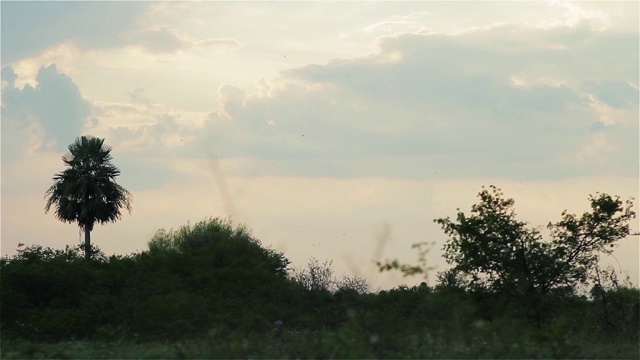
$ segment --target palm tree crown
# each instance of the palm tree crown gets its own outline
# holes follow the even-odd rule
[[[77,222],[79,227],[85,232],[85,257],[90,258],[90,234],[96,222],[103,224],[121,219],[120,208],[125,208],[131,213],[131,194],[124,188],[115,182],[115,178],[120,175],[120,170],[112,164],[111,147],[104,145],[104,139],[97,138],[92,136],[84,136],[77,138],[68,148],[70,152],[61,157],[67,168],[53,176],[54,183],[46,192],[47,201],[44,212],[49,212],[51,206],[55,205],[55,217],[61,221],[70,223]]]

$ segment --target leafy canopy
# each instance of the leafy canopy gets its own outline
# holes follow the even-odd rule
[[[111,147],[104,145],[104,139],[88,136],[78,137],[68,148],[69,152],[61,158],[67,168],[53,176],[54,183],[46,192],[47,201],[44,212],[48,212],[54,205],[56,218],[61,221],[71,223],[76,222],[83,231],[92,231],[93,227],[96,222],[103,224],[121,219],[120,208],[125,208],[131,213],[131,194],[124,188],[115,182],[115,178],[120,175],[119,169],[111,163]]]
[[[610,254],[617,241],[630,234],[629,222],[635,215],[631,199],[624,202],[618,197],[612,197],[606,194],[590,195],[591,212],[584,213],[581,217],[563,212],[561,221],[547,226],[551,231],[551,241],[543,241],[539,228],[529,228],[527,223],[515,219],[514,199],[506,199],[497,187],[491,185],[489,189],[484,188],[478,195],[480,202],[472,206],[470,216],[459,211],[454,222],[449,217],[434,219],[450,238],[444,246],[444,256],[448,263],[455,264],[454,271],[470,278],[469,285],[496,292],[517,295],[539,295],[561,287],[573,288],[576,284],[587,280],[590,272],[597,264],[600,254]]]

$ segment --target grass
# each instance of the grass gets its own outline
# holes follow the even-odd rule
[[[299,334],[285,333],[275,341],[270,341],[260,334],[218,334],[214,329],[202,338],[172,342],[137,342],[130,340],[104,341],[75,341],[51,343],[40,343],[18,340],[3,340],[0,359],[126,359],[247,358],[325,358],[329,359],[362,358],[426,359],[434,358],[457,359],[499,358],[518,359],[580,358],[607,359],[639,359],[638,343],[604,343],[575,339],[562,339],[536,336],[536,334],[511,332],[507,336],[504,331],[488,324],[481,324],[457,331],[449,332],[432,329],[408,335],[397,334],[369,334],[348,324],[335,331],[318,331]]]

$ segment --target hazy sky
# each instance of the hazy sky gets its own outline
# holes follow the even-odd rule
[[[391,274],[379,275],[372,261],[392,257],[415,263],[417,256],[410,244],[423,241],[437,242],[428,259],[441,270],[447,269],[439,251],[446,238],[433,218],[455,215],[457,208],[468,211],[482,185],[496,185],[516,201],[516,212],[535,227],[559,220],[564,208],[576,214],[588,210],[588,194],[601,192],[639,199],[639,2],[626,2],[17,2],[1,1],[2,114],[2,255],[14,253],[18,242],[56,247],[79,243],[78,228],[44,213],[44,195],[55,173],[64,169],[61,157],[75,137],[86,134],[102,137],[113,147],[114,164],[123,172],[117,181],[133,193],[133,212],[118,223],[96,227],[91,239],[108,254],[141,251],[159,228],[169,229],[219,215],[247,225],[264,244],[284,252],[298,267],[312,258],[333,260],[336,273],[354,273],[366,278],[375,288],[422,281]],[[638,238],[629,237],[608,261],[638,281],[639,255]]]

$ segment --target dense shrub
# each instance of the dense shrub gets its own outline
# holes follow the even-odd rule
[[[337,280],[328,262],[321,263],[313,258],[306,269],[291,270],[284,255],[264,247],[243,228],[234,228],[226,221],[212,219],[174,231],[159,231],[149,244],[149,250],[125,256],[105,256],[94,248],[92,261],[84,260],[81,247],[58,250],[36,246],[20,248],[17,256],[1,258],[0,321],[3,339],[30,339],[38,342],[80,339],[95,341],[126,341],[130,342],[208,340],[196,348],[170,349],[171,354],[162,357],[291,357],[443,358],[512,357],[542,358],[602,356],[604,350],[595,347],[593,354],[583,352],[584,344],[626,344],[638,341],[639,290],[624,287],[595,291],[591,300],[557,288],[541,297],[537,314],[543,313],[540,329],[526,317],[527,303],[491,291],[465,286],[464,279],[454,272],[441,272],[438,286],[401,286],[387,291],[367,292],[364,279]],[[265,333],[271,329],[275,320],[284,321],[286,331],[278,341],[266,342]],[[139,357],[152,357],[153,351]]]
[[[286,277],[287,260],[283,254],[265,248],[242,227],[233,229],[229,223],[215,218],[198,223],[194,227],[186,226],[175,232],[160,231],[150,243],[150,250],[133,255],[107,258],[99,254],[89,261],[84,260],[80,247],[62,250],[34,246],[19,250],[16,256],[2,258],[2,286],[1,295],[2,329],[18,336],[39,340],[57,340],[63,338],[91,338],[120,329],[149,338],[176,338],[205,332],[212,326],[222,324],[226,326],[249,329],[263,326],[273,321],[282,312],[279,305],[287,302],[286,298],[295,288]],[[252,317],[237,314],[260,314]]]

